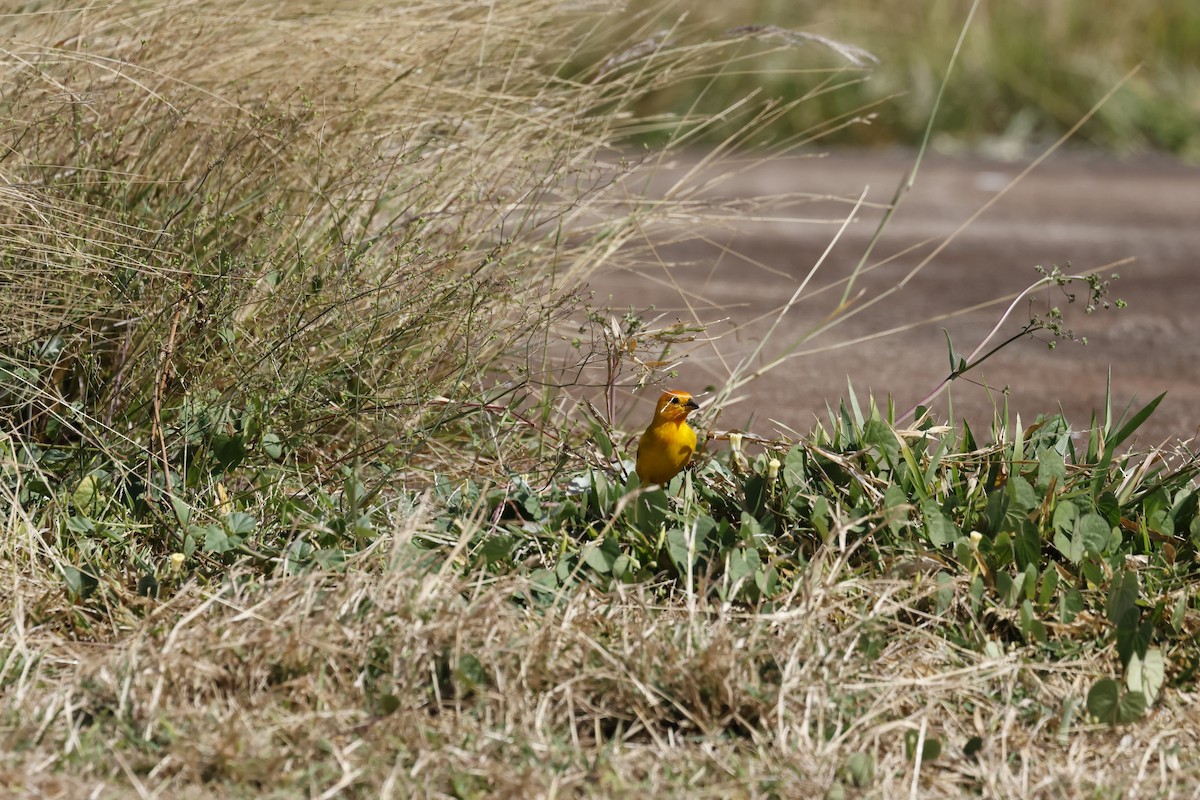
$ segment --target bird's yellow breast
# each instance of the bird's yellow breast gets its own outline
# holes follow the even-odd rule
[[[667,392],[660,397],[653,420],[641,437],[637,452],[636,471],[642,484],[654,483],[665,485],[688,464],[696,448],[697,434],[686,421],[687,415],[697,407],[690,395],[682,392]]]

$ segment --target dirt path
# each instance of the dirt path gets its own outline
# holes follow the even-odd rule
[[[1049,160],[1004,195],[911,278],[903,290],[872,306],[865,303],[909,273],[932,249],[1013,180],[1025,164],[940,157],[928,158],[871,260],[876,263],[926,240],[928,244],[888,262],[859,281],[861,312],[800,347],[796,356],[748,386],[720,422],[770,434],[776,421],[807,432],[816,416],[845,396],[848,378],[860,397],[893,395],[899,408],[908,408],[946,376],[949,363],[943,326],[961,353],[971,352],[1001,316],[1003,304],[845,346],[840,345],[1018,292],[1038,278],[1033,265],[1071,264],[1072,271],[1092,270],[1130,257],[1137,261],[1119,266],[1113,293],[1129,306],[1085,316],[1062,296],[1042,294],[1032,311],[1063,307],[1067,325],[1089,340],[1087,347],[1063,341],[1055,349],[1027,340],[1005,350],[970,376],[993,391],[959,381],[951,393],[954,411],[984,433],[994,404],[1007,388],[1010,406],[1026,422],[1061,405],[1076,428],[1086,428],[1093,410],[1103,414],[1107,370],[1111,367],[1114,413],[1130,403],[1139,408],[1163,390],[1169,393],[1138,439],[1139,447],[1196,435],[1200,417],[1200,169],[1158,157],[1122,162],[1068,153]],[[831,241],[840,222],[867,186],[867,203],[885,205],[913,160],[909,152],[853,152],[775,162],[746,170],[704,195],[731,199],[804,192],[823,197],[792,205],[789,220],[735,223],[728,231],[706,222],[703,241],[662,246],[658,252],[664,262],[687,262],[601,277],[593,283],[598,300],[610,296],[614,307],[655,305],[665,319],[733,319],[711,330],[724,336],[691,352],[673,385],[694,390],[725,382],[730,364],[753,350],[767,323],[745,324],[780,308]],[[883,211],[862,208],[812,283],[815,289],[847,274],[863,252]],[[840,287],[804,300],[785,318],[765,354],[776,353],[819,323],[842,295]],[[1006,329],[1014,332],[1030,313],[1025,305]]]

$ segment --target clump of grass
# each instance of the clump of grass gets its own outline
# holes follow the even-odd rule
[[[5,59],[5,154],[0,164],[10,200],[0,212],[0,311],[8,322],[0,332],[7,497],[48,526],[76,594],[113,569],[104,553],[114,550],[151,582],[169,552],[226,559],[239,552],[272,564],[290,546],[288,563],[362,543],[376,511],[398,499],[386,486],[417,493],[440,475],[505,475],[540,454],[542,424],[521,411],[545,400],[544,345],[554,325],[581,305],[579,289],[586,273],[611,260],[662,211],[623,202],[629,164],[609,157],[612,141],[628,133],[628,108],[648,76],[683,67],[673,59],[638,73],[562,77],[555,66],[570,56],[555,37],[569,22],[553,3],[527,2],[495,12],[468,4],[386,12],[346,6],[316,16],[261,4],[205,3],[143,8],[119,2],[87,15],[64,7],[5,18],[15,44]]]
[[[167,9],[138,22],[138,38],[124,34],[137,10],[114,5],[107,19],[77,18],[66,11],[29,18],[24,36],[49,42],[64,36],[80,53],[44,43],[11,60],[7,113],[23,125],[10,131],[6,176],[18,200],[8,205],[5,350],[24,376],[10,405],[22,430],[48,442],[113,442],[113,432],[152,429],[153,437],[130,444],[167,471],[176,470],[180,437],[198,450],[241,427],[240,448],[254,451],[272,434],[284,452],[339,457],[387,433],[398,447],[414,448],[427,428],[422,399],[450,394],[461,383],[476,392],[494,355],[525,336],[560,304],[529,251],[553,233],[532,217],[528,199],[569,178],[568,157],[585,158],[588,147],[576,133],[551,141],[539,133],[563,111],[523,44],[511,35],[480,36],[481,53],[454,46],[462,26],[423,26],[400,12],[390,21],[401,41],[389,52],[361,39],[372,23],[348,10],[319,19],[275,17],[215,4]],[[518,94],[509,105],[486,101],[508,85]],[[486,27],[487,21],[463,6],[461,25]],[[547,201],[539,210],[550,220],[568,206]],[[544,161],[545,171],[524,169],[529,160]],[[522,21],[546,9],[523,7]],[[307,60],[291,57],[297,46],[309,52]]]

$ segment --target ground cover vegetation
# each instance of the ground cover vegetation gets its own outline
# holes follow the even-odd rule
[[[757,28],[675,45],[653,35],[680,18],[649,13],[617,48],[605,9],[565,9],[554,3],[360,5],[201,2],[35,5],[0,19],[5,77],[0,226],[0,492],[5,510],[0,560],[9,601],[0,605],[0,787],[33,796],[623,796],[654,791],[680,796],[1169,796],[1196,779],[1197,466],[1186,445],[1139,453],[1127,445],[1155,406],[1107,410],[1088,421],[1010,419],[1001,403],[988,431],[846,391],[809,433],[767,436],[722,428],[721,411],[792,346],[765,338],[695,415],[708,448],[665,488],[637,484],[627,412],[649,404],[686,350],[710,335],[704,323],[592,307],[585,282],[594,269],[637,267],[686,224],[761,213],[779,198],[707,205],[700,197],[727,154],[875,62],[858,44],[795,34],[780,52],[820,50],[824,70],[801,92],[647,115],[648,95],[712,84],[738,63],[730,50],[762,44]],[[1042,308],[963,353],[950,341],[946,389],[1015,337],[1069,340],[1072,312],[1117,313],[1108,278],[1049,267],[1001,318]],[[656,163],[721,132],[713,155],[658,196],[644,190]],[[857,271],[822,284],[844,317]],[[842,117],[767,150],[767,158],[847,123]],[[629,386],[651,395],[629,406]]]

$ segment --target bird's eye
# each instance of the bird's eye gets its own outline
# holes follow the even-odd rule
[[[670,401],[671,404],[678,404],[679,402],[679,398],[677,397],[672,397]]]

